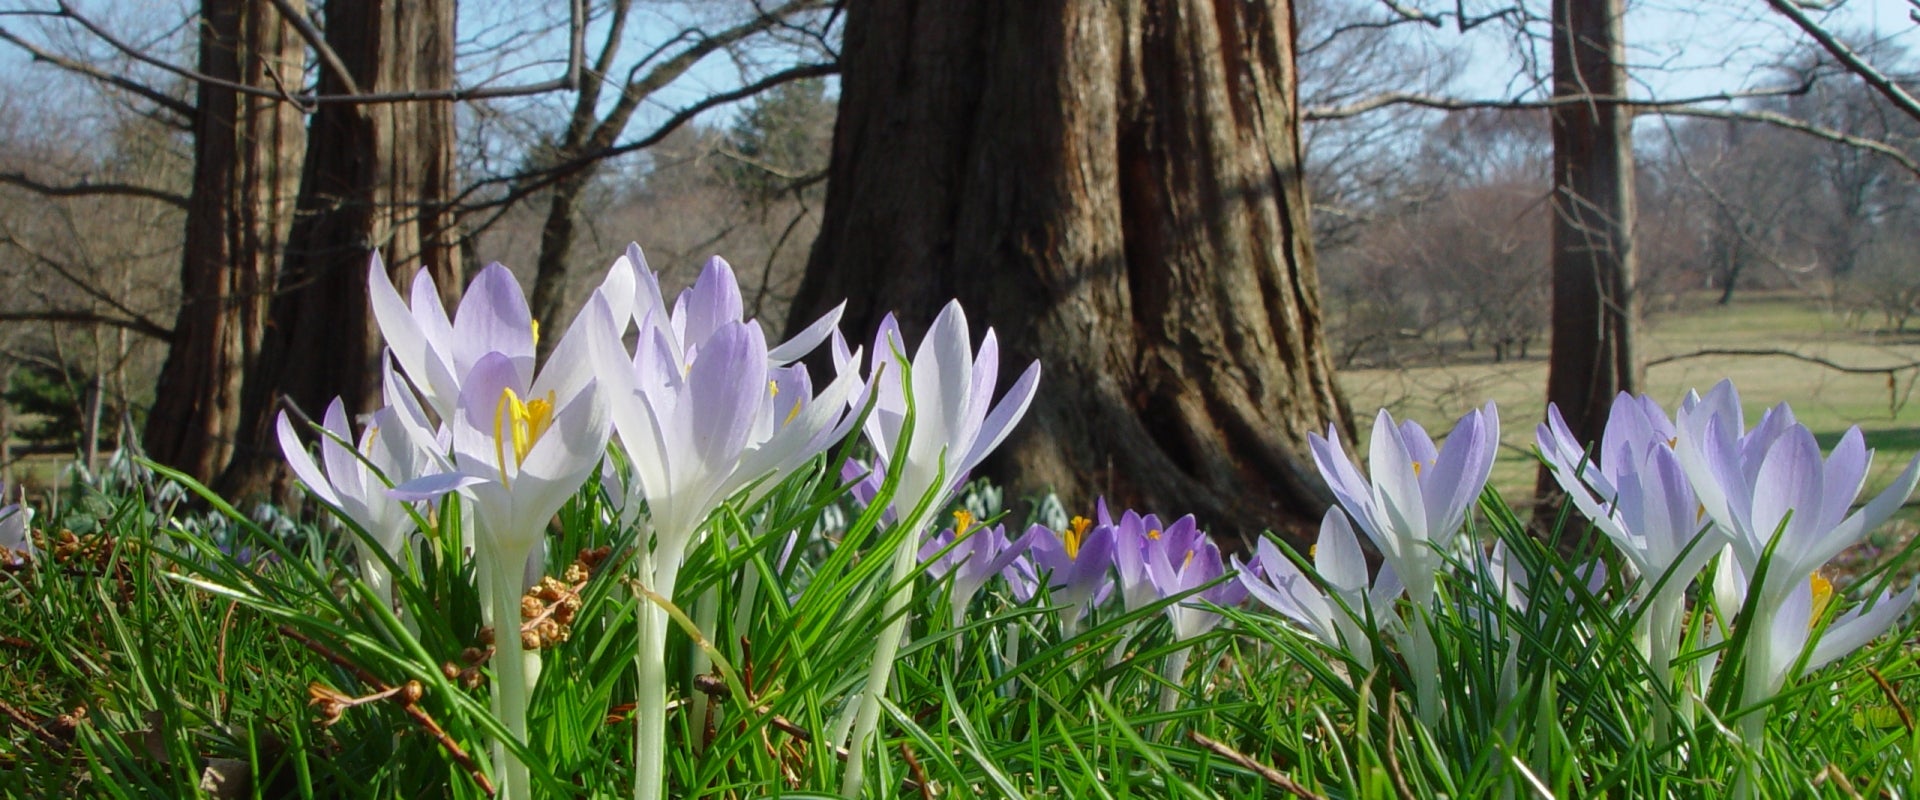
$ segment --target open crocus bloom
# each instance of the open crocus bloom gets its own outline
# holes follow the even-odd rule
[[[1725,541],[1724,533],[1702,518],[1701,507],[1673,449],[1677,433],[1662,408],[1648,397],[1622,393],[1615,399],[1595,460],[1589,457],[1569,430],[1558,408],[1550,405],[1547,422],[1537,427],[1537,443],[1555,478],[1570,499],[1608,538],[1650,586],[1671,570],[1672,576],[1663,587],[1663,595],[1678,597]]]
[[[336,398],[328,407],[322,420],[326,434],[320,437],[321,460],[317,463],[304,447],[287,415],[283,411],[276,422],[280,446],[294,473],[318,499],[335,508],[360,527],[387,556],[397,560],[407,534],[415,528],[405,503],[388,495],[389,482],[403,482],[424,474],[431,460],[412,438],[394,408],[388,407],[375,412],[368,427],[357,440],[357,452],[348,445],[355,442],[341,399]],[[364,579],[383,597],[390,593],[391,579],[383,562],[368,549],[365,541],[355,538]]]
[[[1234,606],[1246,598],[1246,591],[1238,581],[1221,579],[1225,574],[1225,566],[1217,546],[1203,535],[1187,538],[1186,547],[1178,549],[1163,547],[1152,548],[1147,551],[1146,568],[1148,577],[1162,599],[1201,590],[1165,608],[1177,641],[1192,638],[1215,628],[1221,619],[1218,614],[1206,608],[1206,602],[1216,606]]]
[[[1185,554],[1193,551],[1197,540],[1204,538],[1193,515],[1186,515],[1169,525],[1162,523],[1156,514],[1142,515],[1131,509],[1125,510],[1116,524],[1110,518],[1103,498],[1097,504],[1097,524],[1112,527],[1114,532],[1114,561],[1123,602],[1126,609],[1132,610],[1153,602],[1162,595],[1148,571],[1148,564],[1158,552],[1164,559],[1167,553]]]
[[[478,272],[462,297],[456,314],[449,319],[430,273],[423,269],[416,274],[411,289],[411,304],[404,302],[388,278],[383,263],[376,252],[370,265],[369,282],[373,313],[396,360],[430,407],[444,421],[454,417],[461,394],[461,382],[489,353],[507,359],[519,387],[532,383],[539,332],[518,282],[508,269],[495,262]],[[633,299],[634,266],[625,258],[617,259],[596,293],[607,305],[614,320],[623,322]],[[586,342],[567,338],[557,345],[549,361],[584,363],[587,359]],[[553,386],[560,394],[571,396],[579,389],[577,385]]]
[[[1738,397],[1730,382],[1721,382],[1704,399],[1682,410],[1677,451],[1707,516],[1731,533],[1732,549],[1745,575],[1754,575],[1770,545],[1774,550],[1761,591],[1763,606],[1775,607],[1822,565],[1891,517],[1920,483],[1920,457],[1916,457],[1887,489],[1855,513],[1848,513],[1869,469],[1871,455],[1857,426],[1848,430],[1825,460],[1813,433],[1795,421],[1784,404],[1770,412],[1752,432],[1743,431]]]
[[[955,627],[962,623],[968,603],[992,578],[1006,569],[1027,550],[1033,540],[1032,533],[1013,540],[1008,539],[1004,525],[985,526],[978,523],[969,511],[955,511],[955,526],[930,537],[920,549],[919,557],[927,566],[927,573],[937,580],[951,576],[950,601]]]
[[[1817,573],[1802,580],[1786,594],[1767,631],[1751,640],[1745,668],[1765,674],[1764,696],[1776,695],[1797,673],[1793,668],[1802,655],[1807,656],[1802,670],[1809,673],[1848,655],[1888,630],[1915,601],[1916,586],[1896,594],[1889,589],[1866,605],[1856,606],[1833,618],[1822,630],[1818,624],[1835,598],[1831,583]],[[1725,561],[1715,577],[1715,594],[1724,614],[1731,615],[1745,603],[1748,577],[1735,561]],[[1745,702],[1759,702],[1765,696],[1745,697]],[[1808,652],[1809,639],[1814,640]]]
[[[895,507],[911,510],[929,493],[938,492],[930,507],[939,508],[968,475],[1004,439],[1028,408],[1037,387],[1041,365],[1033,361],[997,405],[992,403],[999,360],[997,337],[989,328],[976,355],[972,350],[966,316],[956,300],[945,306],[911,358],[911,390],[917,413],[911,442],[899,441],[907,410],[907,390],[899,357],[906,348],[894,316],[883,319],[875,341],[869,390],[878,394],[875,407],[865,424],[865,433],[884,468],[901,472]],[[859,362],[835,336],[835,360],[845,370]]]
[[[1310,435],[1309,442],[1316,464],[1338,500],[1394,568],[1415,603],[1424,606],[1432,597],[1436,575],[1444,563],[1442,554],[1457,533],[1489,477],[1498,445],[1498,417],[1493,402],[1462,417],[1448,436],[1443,449],[1436,449],[1425,429],[1410,420],[1397,425],[1383,408],[1376,417],[1371,439],[1369,465],[1371,482],[1359,474],[1339,441],[1337,429],[1329,425],[1328,436]]]
[[[1323,518],[1318,541],[1312,552],[1314,568],[1326,586],[1323,592],[1268,539],[1260,538],[1252,564],[1233,563],[1242,586],[1254,599],[1305,627],[1319,642],[1348,652],[1364,674],[1373,668],[1373,649],[1361,625],[1376,625],[1385,631],[1393,618],[1390,607],[1404,588],[1390,565],[1384,565],[1370,584],[1363,554],[1344,511],[1331,507]]]
[[[1074,630],[1090,609],[1104,602],[1114,588],[1111,573],[1113,546],[1112,528],[1094,526],[1085,517],[1074,517],[1067,528],[1057,532],[1040,525],[1032,526],[1024,538],[1031,542],[1027,554],[1014,560],[1005,572],[1016,598],[1025,603],[1038,593],[1043,579],[1049,590],[1052,602],[1070,607],[1062,621],[1069,631]]]
[[[775,359],[757,321],[742,320],[738,285],[724,260],[711,259],[694,285],[682,294],[669,315],[658,298],[657,277],[643,266],[637,281],[635,306],[640,328],[637,350],[629,358],[616,337],[601,340],[594,356],[606,387],[615,427],[635,470],[624,507],[635,513],[644,498],[662,569],[674,568],[701,523],[719,504],[743,489],[770,490],[785,475],[845,436],[851,427],[850,402],[861,389],[858,374],[845,370],[816,395],[807,368]],[[640,258],[635,247],[627,258]]]

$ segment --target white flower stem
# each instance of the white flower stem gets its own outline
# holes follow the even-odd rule
[[[634,797],[638,800],[660,800],[665,782],[664,766],[667,700],[665,667],[666,647],[669,619],[666,609],[650,597],[642,595],[639,602],[638,617],[640,639],[636,659],[638,677],[637,718]],[[648,589],[665,599],[670,600],[677,580],[678,554],[662,554],[646,554],[641,558],[640,574]]]
[[[491,661],[494,684],[492,699],[493,712],[512,737],[524,743],[528,732],[526,713],[531,691],[526,657],[520,636],[520,586],[526,554],[522,551],[516,559],[505,553],[484,565],[484,591],[488,597],[493,619],[495,651]],[[493,750],[495,771],[500,785],[498,797],[504,800],[528,800],[531,796],[531,778],[526,764],[502,743],[496,742]]]
[[[1191,647],[1183,647],[1166,656],[1162,669],[1162,676],[1166,681],[1160,692],[1157,710],[1162,714],[1170,713],[1176,709],[1180,693],[1179,689],[1191,656]],[[1167,723],[1163,721],[1155,724],[1152,735],[1157,738]]]
[[[1682,708],[1691,703],[1683,682],[1676,681],[1672,661],[1676,653],[1684,597],[1676,593],[1664,593],[1652,599],[1652,605],[1642,617],[1647,643],[1647,658],[1656,687],[1663,692],[1670,690]],[[1656,745],[1669,741],[1674,721],[1673,708],[1664,699],[1656,699],[1653,704],[1652,739]]]
[[[851,740],[848,744],[847,768],[844,774],[841,796],[851,798],[859,798],[864,782],[865,756],[876,730],[883,700],[899,648],[908,624],[906,608],[913,596],[912,585],[904,583],[915,565],[922,521],[916,516],[908,520],[907,535],[897,544],[888,585],[896,587],[886,596],[882,615],[890,620],[877,641],[867,681],[863,688]]]
[[[708,587],[696,601],[694,622],[702,634],[714,641],[717,631],[719,595],[717,587]],[[704,750],[709,709],[709,698],[706,693],[696,690],[691,695],[692,720],[694,733],[692,741],[695,752]],[[696,679],[710,670],[712,666],[711,656],[695,642],[689,642],[691,662],[691,673]]]
[[[1413,610],[1414,618],[1409,628],[1408,666],[1413,674],[1417,718],[1431,730],[1438,725],[1441,709],[1437,649],[1431,628],[1430,603],[1416,604]]]

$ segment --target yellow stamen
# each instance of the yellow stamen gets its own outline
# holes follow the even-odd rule
[[[976,522],[975,518],[969,510],[963,508],[953,511],[955,523],[954,529],[958,538],[965,535],[974,527]]]
[[[540,328],[539,321],[536,319],[531,321],[531,334],[533,343],[537,346],[540,339]]]
[[[1077,555],[1083,543],[1086,532],[1093,522],[1089,519],[1081,516],[1073,516],[1071,520],[1068,530],[1062,531],[1062,539],[1068,555],[1070,559],[1077,559]]]
[[[1673,448],[1677,447],[1677,435],[1676,437],[1672,437],[1667,440],[1667,445],[1669,448]]]
[[[790,410],[782,424],[787,424],[792,422],[800,412],[803,404],[800,400],[796,400],[793,406]]]
[[[1423,466],[1422,462],[1415,461],[1411,464],[1416,477],[1420,476]]]
[[[1189,548],[1180,569],[1184,571],[1188,567],[1189,567],[1195,555],[1195,551]]]
[[[1815,573],[1810,578],[1812,597],[1812,608],[1809,619],[1809,628],[1816,624],[1824,614],[1832,598],[1833,590],[1830,581]]]
[[[1309,559],[1317,559],[1317,544],[1309,546]]]
[[[1158,540],[1162,538],[1162,532],[1157,529],[1150,529],[1147,533],[1147,538],[1151,540]]]
[[[779,391],[777,382],[775,380],[769,379],[768,383],[769,387],[770,397],[777,397]]]
[[[507,446],[511,443],[515,471],[524,461],[534,444],[551,427],[556,395],[551,390],[546,397],[524,402],[511,387],[505,387],[497,404],[494,430],[496,447],[496,460],[501,472],[503,485],[507,480]]]

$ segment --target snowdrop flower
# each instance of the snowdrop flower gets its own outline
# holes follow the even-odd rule
[[[337,398],[326,409],[322,425],[326,433],[319,438],[321,461],[317,463],[304,447],[285,411],[277,417],[277,432],[282,452],[296,476],[318,499],[336,509],[366,533],[373,543],[354,536],[364,581],[381,597],[392,601],[392,576],[372,548],[377,547],[389,558],[399,561],[406,536],[415,529],[407,504],[388,495],[391,482],[403,482],[426,473],[432,460],[417,445],[392,407],[377,410],[355,444],[342,401]]]
[[[1267,538],[1259,539],[1253,563],[1241,564],[1236,556],[1233,564],[1242,586],[1255,600],[1301,625],[1319,642],[1349,654],[1363,675],[1372,670],[1374,650],[1362,625],[1375,625],[1380,634],[1389,634],[1393,620],[1392,603],[1405,589],[1390,565],[1384,565],[1370,582],[1364,557],[1344,510],[1331,507],[1323,517],[1318,541],[1311,553],[1315,571],[1326,585],[1323,592]]]

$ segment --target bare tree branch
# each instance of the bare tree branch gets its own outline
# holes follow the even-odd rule
[[[152,334],[165,333],[158,338],[171,337],[171,330],[155,322],[108,293],[96,287],[76,274],[65,263],[44,254],[16,237],[7,235],[0,238],[0,244],[10,245],[68,281],[83,293],[122,314],[138,326],[133,329]]]
[[[45,63],[130,92],[182,117],[178,124],[189,127],[197,112],[193,105],[148,86],[49,51],[19,37],[4,28],[0,28],[0,40],[5,40],[26,51],[34,61]]]
[[[1391,106],[1409,105],[1445,111],[1484,109],[1519,110],[1546,109],[1567,105],[1625,105],[1637,111],[1663,111],[1676,107],[1759,98],[1803,95],[1812,88],[1812,80],[1793,85],[1739,92],[1723,92],[1664,100],[1642,100],[1625,97],[1587,94],[1564,95],[1536,100],[1510,99],[1470,99],[1409,92],[1385,92],[1346,105],[1311,107],[1302,112],[1305,121],[1322,121],[1348,118]]]
[[[305,14],[291,6],[289,0],[271,0],[273,5],[315,51],[322,62],[335,74],[348,94],[357,95],[361,92],[352,74],[336,51],[326,42],[323,34]]]
[[[1875,68],[1853,50],[1815,22],[1800,8],[1787,0],[1767,0],[1769,6],[1778,13],[1787,18],[1819,44],[1845,67],[1910,117],[1920,120],[1920,102],[1882,72]]]
[[[371,93],[321,94],[293,94],[282,88],[277,90],[221,79],[170,63],[120,39],[62,0],[54,12],[43,12],[39,15],[69,19],[113,48],[141,62],[186,79],[246,95],[271,98],[296,104],[306,109],[323,104],[376,104],[427,101],[458,101],[537,94],[576,89],[584,55],[580,30],[586,25],[582,1],[574,0],[569,40],[570,48],[566,75],[549,81],[515,86],[462,88]],[[336,53],[330,68],[340,62]],[[321,51],[324,58],[329,49]]]
[[[124,329],[165,342],[171,342],[174,334],[171,329],[160,327],[148,320],[123,318],[77,309],[52,309],[37,311],[13,312],[0,312],[0,322],[44,322],[94,324]]]
[[[12,185],[27,189],[38,194],[55,197],[68,197],[104,195],[125,196],[156,200],[183,209],[187,207],[188,197],[156,188],[121,183],[98,183],[83,181],[77,184],[65,185],[55,185],[36,180],[20,172],[0,172],[0,184]]]
[[[1920,178],[1920,163],[1904,151],[1885,142],[1840,131],[1773,111],[1694,108],[1679,107],[1655,110],[1660,115],[1743,121],[1769,125],[1798,132],[1821,139],[1869,151],[1890,159],[1915,176]]]

